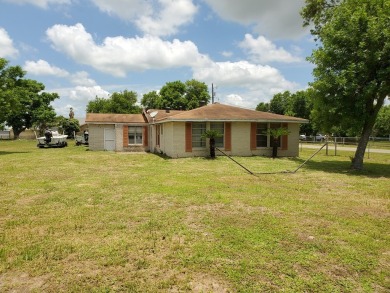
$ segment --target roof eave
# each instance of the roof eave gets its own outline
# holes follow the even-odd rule
[[[304,123],[309,123],[309,121],[307,120],[298,120],[278,119],[163,119],[165,120],[155,121],[155,124],[169,122],[259,122],[257,123],[266,122],[271,122],[290,123],[295,123],[299,124]]]

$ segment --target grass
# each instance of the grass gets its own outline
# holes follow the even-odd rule
[[[70,146],[62,149],[38,149],[33,141],[0,141],[0,292],[268,292],[272,291],[295,292],[388,292],[390,285],[389,187],[390,171],[390,154],[371,154],[362,172],[348,171],[351,153],[339,151],[338,156],[325,156],[323,151],[295,174],[250,175],[227,158],[220,157],[215,160],[195,158],[173,160],[150,154],[136,154],[87,151],[85,147]],[[315,151],[304,148],[300,158],[274,160],[262,157],[235,157],[239,162],[255,173],[294,170]]]

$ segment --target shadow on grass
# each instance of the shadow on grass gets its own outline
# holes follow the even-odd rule
[[[3,155],[18,154],[22,154],[31,153],[29,152],[25,152],[21,151],[23,152],[13,151],[0,151],[0,156]]]
[[[349,175],[354,176],[360,176],[377,178],[381,177],[390,178],[390,164],[384,164],[365,162],[364,161],[363,170],[359,171],[350,169],[351,163],[347,161],[335,161],[327,160],[325,161],[308,161],[298,172],[303,169],[306,169],[320,171],[331,173],[336,173]],[[297,162],[297,163],[301,164],[306,160],[299,158],[290,159]]]

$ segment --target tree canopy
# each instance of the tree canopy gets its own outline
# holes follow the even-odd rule
[[[390,105],[389,105],[382,107],[379,113],[376,122],[374,126],[374,132],[375,136],[385,137],[389,137],[390,135]]]
[[[97,97],[93,100],[88,103],[86,111],[88,113],[115,113],[130,114],[134,114],[141,113],[141,109],[137,104],[136,106],[137,100],[137,93],[133,91],[128,91],[126,90],[122,92],[115,92],[108,98],[103,98]]]
[[[54,110],[50,103],[60,97],[55,93],[42,92],[46,88],[43,84],[31,79],[24,79],[25,73],[20,66],[8,66],[8,61],[0,57],[0,122],[5,122],[12,127],[14,134],[14,139],[18,139],[21,132],[28,128],[35,126],[38,128],[45,128],[49,123],[53,122],[56,115]]]
[[[204,82],[200,82],[196,80],[192,79],[187,81],[184,83],[180,81],[167,82],[160,90],[159,93],[153,91],[143,95],[141,102],[142,105],[147,108],[161,109],[168,108],[176,110],[190,110],[199,107],[203,103],[207,103],[210,101],[210,97],[207,86]]]
[[[80,127],[79,120],[78,120],[74,118],[66,118],[63,116],[58,116],[57,118],[56,116],[57,124],[62,131],[67,135],[68,135],[68,138],[74,138],[74,134],[80,131]]]
[[[307,119],[309,119],[312,107],[310,95],[310,89],[304,91],[298,91],[294,93],[287,91],[281,93],[275,94],[269,103],[262,102],[257,105],[256,110],[259,111],[269,111],[276,114],[287,115]],[[311,123],[306,124],[301,124],[300,132],[308,134],[312,134],[313,131]]]
[[[360,133],[360,140],[351,167],[355,169],[362,169],[365,150],[378,114],[390,92],[390,1],[380,0],[306,0],[306,5],[302,11],[305,25],[314,24],[312,33],[317,38],[318,46],[308,59],[316,66],[313,71],[314,81],[311,85],[313,89],[313,107],[312,118],[325,130],[331,132],[333,127],[338,127],[354,130]]]

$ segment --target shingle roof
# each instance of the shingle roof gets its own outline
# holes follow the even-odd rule
[[[246,109],[238,107],[216,103],[213,103],[202,107],[187,111],[178,111],[179,113],[167,116],[160,116],[160,111],[155,117],[155,122],[176,121],[241,121],[264,122],[273,122],[271,121],[279,122],[302,123],[307,123],[308,120],[300,118],[272,113]]]
[[[168,110],[170,111],[159,109],[148,109],[150,110],[146,111],[146,116],[149,122],[153,122],[153,118],[155,118],[155,121],[160,120],[162,120],[174,115],[176,115],[187,111],[179,110]],[[154,117],[151,116],[153,115]]]
[[[99,123],[103,124],[122,123],[145,123],[152,122],[161,123],[171,121],[240,121],[263,122],[278,122],[301,123],[308,123],[308,120],[300,118],[266,112],[257,111],[233,106],[215,103],[187,111],[171,110],[169,112],[165,110],[151,109],[143,114],[115,114],[87,113],[85,121],[87,123]]]
[[[146,123],[146,122],[143,115],[141,114],[115,114],[109,113],[111,114],[95,113],[87,113],[87,115],[85,121],[87,123],[100,123],[104,124],[109,123]]]

